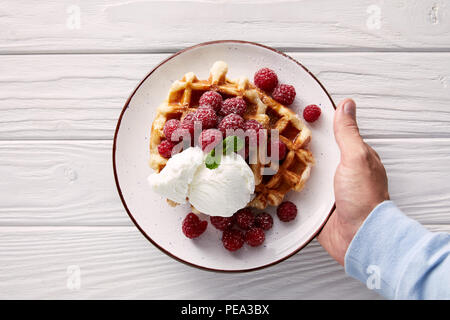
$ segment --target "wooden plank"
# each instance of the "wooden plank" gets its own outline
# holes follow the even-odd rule
[[[329,257],[316,240],[294,256],[272,267],[251,273],[227,274],[202,271],[177,262],[161,252],[152,245],[134,227],[0,227],[0,299],[172,299],[367,299],[380,299],[381,297],[366,288],[364,284],[360,283],[346,275],[342,267]],[[81,273],[79,290],[73,284],[74,269]],[[450,231],[449,226],[431,226],[426,227],[434,231]]]
[[[112,149],[110,141],[68,142],[26,142],[22,143],[6,142],[1,143],[0,170],[2,177],[0,184],[3,193],[0,212],[5,225],[20,225],[24,224],[37,225],[132,225],[119,199],[114,180],[112,165]]]
[[[424,223],[431,223],[450,224],[450,155],[449,151],[450,145],[449,139],[409,139],[395,140],[372,140],[368,141],[380,155],[387,171],[389,182],[389,191],[392,199],[407,215]]]
[[[130,93],[138,83],[155,65],[168,56],[164,54],[143,54],[125,55],[42,55],[0,56],[1,69],[0,78],[2,89],[0,93],[0,139],[111,139],[122,107]],[[355,97],[359,107],[358,115],[362,134],[371,138],[394,137],[450,137],[450,53],[289,53],[317,75],[337,103],[346,96]]]
[[[111,141],[5,141],[0,143],[0,192],[2,200],[0,204],[0,226],[76,226],[132,226],[131,222],[124,210],[117,194],[113,177],[111,161]],[[450,139],[392,139],[380,140],[368,141],[379,153],[385,164],[389,178],[391,198],[411,217],[427,224],[449,224],[450,217]]]
[[[0,6],[0,24],[3,30],[0,40],[0,53],[69,52],[112,52],[173,51],[201,42],[220,39],[242,39],[259,42],[280,48],[317,49],[340,49],[353,50],[386,48],[395,50],[422,49],[449,50],[450,6],[446,0],[377,1],[369,0],[319,1],[261,1],[257,0],[233,1],[216,1],[188,0],[164,1],[160,0],[146,1],[97,0],[80,3],[68,0],[62,1],[50,0],[40,1],[38,7],[25,0],[6,0]]]
[[[379,298],[375,293],[368,290],[361,284],[345,275],[342,267],[332,260],[316,241],[307,246],[301,253],[273,267],[256,272],[240,274],[224,274],[198,270],[175,261],[161,252],[152,245],[133,227],[74,228],[62,227],[57,228],[41,227],[22,228],[12,227],[2,227],[0,231],[0,299],[41,299],[50,298],[79,299],[83,298],[172,299],[259,299],[267,298],[286,299],[312,299],[317,298],[360,299]],[[79,267],[81,272],[81,285],[79,290],[71,290],[67,287],[68,275],[67,268],[76,268],[71,266]]]

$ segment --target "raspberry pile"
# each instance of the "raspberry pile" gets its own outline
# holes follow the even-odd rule
[[[186,134],[191,136],[191,145],[197,144],[206,152],[210,151],[228,135],[237,130],[241,130],[246,133],[246,158],[248,154],[249,139],[255,136],[259,146],[261,138],[268,139],[259,133],[264,129],[262,124],[253,119],[245,120],[243,117],[247,110],[247,101],[241,97],[236,97],[224,99],[220,93],[212,90],[203,93],[199,100],[197,110],[189,113],[179,120],[171,119],[166,122],[163,128],[164,138],[158,146],[158,151],[163,158],[171,158],[175,144],[185,139]],[[273,216],[266,212],[256,213],[249,208],[239,209],[232,217],[210,216],[210,223],[218,230],[222,232],[222,245],[229,251],[237,251],[246,244],[251,247],[261,246],[266,240],[266,232],[272,228],[274,223]],[[296,94],[295,88],[287,84],[279,83],[277,74],[269,68],[264,68],[257,71],[254,76],[254,82],[257,87],[272,95],[273,99],[287,106],[294,102]],[[182,231],[185,236],[191,239],[201,236],[207,228],[208,222],[200,219],[198,215],[191,212],[182,220]],[[280,221],[287,222],[294,220],[297,215],[297,208],[295,204],[289,201],[285,201],[278,206],[276,213]],[[287,148],[285,143],[272,137],[268,146],[268,156],[276,148],[279,155],[279,160],[286,158]],[[303,114],[304,119],[309,122],[315,121],[320,117],[321,111],[317,105],[309,105],[304,109]],[[197,124],[201,124],[202,131],[197,141],[193,141],[194,133],[194,128]]]
[[[241,97],[236,97],[224,99],[220,93],[215,91],[210,90],[203,93],[199,100],[199,105],[195,112],[188,113],[182,120],[173,119],[168,120],[164,126],[163,131],[165,138],[158,147],[159,154],[166,158],[170,158],[174,144],[183,140],[187,142],[190,135],[191,139],[191,146],[198,142],[193,140],[195,123],[199,122],[202,128],[206,133],[203,132],[199,138],[198,143],[203,150],[207,152],[211,150],[218,142],[218,131],[208,131],[208,129],[219,129],[224,138],[236,130],[241,129],[247,133],[246,140],[245,157],[247,158],[249,154],[249,142],[255,135],[258,146],[260,142],[260,137],[259,133],[263,128],[262,124],[257,121],[252,119],[246,121],[242,118],[247,109],[247,102]],[[267,92],[271,93],[273,99],[287,106],[292,104],[295,98],[296,94],[295,88],[291,85],[279,83],[277,74],[271,69],[267,68],[263,68],[254,73],[254,82],[257,87]],[[304,119],[309,122],[315,121],[319,118],[321,111],[319,107],[315,105],[309,105],[304,109],[303,114]],[[283,160],[286,155],[286,145],[280,141],[275,143],[279,149],[279,160]]]
[[[268,68],[262,68],[255,73],[254,78],[254,83],[258,88],[267,92],[272,92],[272,98],[278,102],[282,104],[287,106],[291,105],[294,101],[296,94],[295,88],[291,85],[285,84],[279,84],[277,75],[274,71]]]
[[[245,243],[253,248],[262,245],[265,241],[265,232],[272,228],[274,222],[272,216],[266,212],[256,214],[249,208],[244,208],[239,210],[232,217],[210,216],[210,221],[213,226],[222,232],[222,243],[224,248],[231,252],[236,251],[243,247]],[[186,237],[193,239],[200,236],[206,229],[207,225],[207,221],[202,221],[196,214],[189,213],[182,222],[182,230]],[[294,220],[297,215],[297,209],[296,205],[289,201],[285,201],[277,209],[277,215],[281,221],[286,222]]]
[[[231,251],[235,251],[241,248],[246,242],[249,246],[254,247],[259,246],[263,244],[265,240],[265,232],[273,227],[273,220],[270,214],[266,213],[260,213],[256,214],[249,208],[244,208],[239,210],[232,217],[227,217],[211,216],[210,219],[211,224],[218,230],[223,231],[222,238],[222,243],[225,249]]]
[[[230,251],[235,251],[241,248],[245,243],[252,247],[256,247],[262,245],[265,240],[265,231],[270,230],[273,226],[273,218],[269,213],[265,212],[256,214],[249,208],[244,208],[239,210],[231,217],[210,217],[211,224],[218,230],[223,231],[222,240],[223,246]],[[281,221],[286,222],[295,219],[297,212],[297,208],[292,202],[286,201],[279,206],[277,210],[277,214]]]
[[[199,106],[195,111],[188,114],[183,118],[179,120],[175,119],[171,119],[166,122],[163,128],[164,138],[158,146],[158,151],[163,158],[171,158],[173,146],[181,141],[190,141],[191,147],[197,143],[207,153],[216,146],[228,134],[234,134],[234,131],[240,129],[244,130],[246,123],[242,117],[245,113],[247,109],[247,103],[243,98],[239,97],[229,98],[224,100],[221,94],[215,91],[207,91],[202,94],[199,100]],[[262,128],[261,124],[254,120],[248,120],[246,128],[255,130],[257,133]],[[197,141],[194,141],[194,129],[200,124],[202,131]]]

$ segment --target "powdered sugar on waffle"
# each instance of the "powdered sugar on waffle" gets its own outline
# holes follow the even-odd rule
[[[212,66],[208,80],[199,80],[192,72],[188,73],[180,80],[175,81],[171,88],[167,99],[158,109],[157,114],[152,126],[152,132],[150,142],[150,165],[158,172],[162,170],[168,161],[158,153],[157,146],[165,139],[162,130],[165,122],[171,119],[180,119],[198,109],[197,100],[192,97],[199,97],[203,93],[210,90],[216,91],[224,97],[241,97],[247,102],[247,110],[243,116],[244,120],[257,120],[266,130],[278,130],[280,139],[286,146],[286,158],[278,166],[274,166],[276,173],[263,178],[267,164],[263,163],[249,164],[254,175],[255,191],[255,198],[247,205],[260,209],[264,209],[269,205],[276,206],[280,204],[287,192],[291,190],[300,191],[304,187],[314,163],[314,157],[307,148],[308,144],[311,139],[311,132],[293,111],[273,99],[266,93],[250,83],[247,77],[241,77],[235,80],[227,79],[228,65],[222,61],[218,61]]]

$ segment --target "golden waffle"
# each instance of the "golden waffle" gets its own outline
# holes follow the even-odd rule
[[[218,61],[211,67],[209,80],[199,80],[193,72],[188,73],[180,80],[175,81],[170,88],[168,97],[165,102],[158,107],[156,116],[152,125],[150,143],[150,165],[157,173],[164,168],[167,160],[158,154],[157,147],[164,138],[163,127],[167,120],[174,119],[182,120],[186,115],[197,108],[200,96],[206,91],[213,90],[222,94],[225,98],[232,97],[243,97],[247,103],[247,110],[243,117],[245,120],[254,119],[261,123],[265,129],[277,129],[279,133],[279,139],[286,144],[287,149],[286,158],[277,168],[274,164],[264,165],[260,162],[250,165],[255,177],[255,196],[248,206],[264,209],[269,205],[278,206],[290,190],[301,191],[309,177],[311,168],[314,163],[314,159],[310,151],[306,149],[311,137],[311,132],[294,112],[277,102],[261,90],[257,88],[244,76],[234,81],[226,78],[228,68],[225,62]],[[262,175],[262,170],[266,167],[271,167],[278,170],[274,175]]]

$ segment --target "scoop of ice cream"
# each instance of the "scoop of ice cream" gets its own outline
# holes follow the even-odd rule
[[[240,155],[234,153],[222,157],[220,164],[216,169],[209,169],[204,165],[198,167],[190,184],[188,194],[189,202],[199,211],[208,215],[229,217],[233,215],[236,211],[246,206],[250,201],[255,188],[253,172],[245,161]]]
[[[148,178],[148,183],[154,191],[177,203],[185,203],[188,196],[189,185],[192,181],[195,173],[200,166],[204,165],[204,155],[201,149],[197,147],[192,147],[174,155],[167,161],[166,165],[160,173],[153,173]]]

